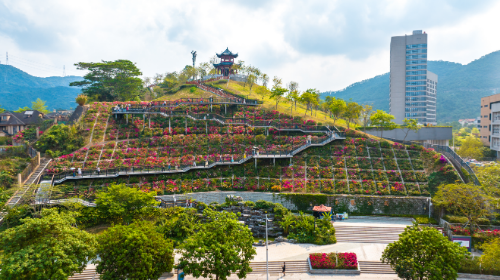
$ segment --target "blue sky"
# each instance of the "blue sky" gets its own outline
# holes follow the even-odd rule
[[[342,89],[350,84],[389,71],[389,51],[390,37],[408,34],[420,28],[429,34],[429,59],[467,63],[486,54],[500,49],[500,37],[496,29],[500,24],[500,2],[487,0],[475,1],[452,0],[386,1],[355,0],[349,1],[274,1],[270,0],[204,1],[146,1],[108,0],[104,1],[14,0],[0,0],[0,61],[5,64],[5,52],[9,52],[10,63],[33,75],[42,76],[60,75],[65,64],[67,74],[79,74],[72,64],[81,61],[128,59],[135,62],[146,76],[178,70],[191,63],[191,49],[198,52],[197,62],[207,61],[217,52],[221,52],[227,47],[248,64],[258,67],[270,76],[279,76],[286,82],[293,80],[299,82],[300,89],[317,88],[322,91]]]

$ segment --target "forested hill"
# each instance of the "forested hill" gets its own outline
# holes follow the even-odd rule
[[[0,105],[7,110],[15,110],[20,107],[31,106],[31,102],[39,98],[45,101],[49,110],[62,108],[63,109],[76,108],[75,97],[81,92],[81,88],[69,87],[70,82],[82,80],[84,78],[76,76],[56,77],[50,77],[44,78],[32,76],[13,66],[0,64]]]
[[[495,93],[500,92],[500,51],[496,51],[480,58],[466,65],[451,62],[441,61],[428,61],[428,67],[429,71],[436,73],[438,77],[437,104],[437,116],[438,122],[445,122],[457,120],[463,118],[474,118],[480,115],[480,98]],[[326,92],[322,93],[322,98],[330,94],[347,100],[351,98],[354,101],[366,104],[373,104],[375,108],[388,111],[389,107],[389,72],[370,79],[355,83],[340,91]]]

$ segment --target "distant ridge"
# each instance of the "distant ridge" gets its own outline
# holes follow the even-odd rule
[[[464,65],[458,63],[443,61],[428,61],[428,67],[429,71],[436,73],[439,77],[437,97],[437,116],[438,122],[447,122],[457,120],[463,118],[474,118],[480,115],[480,98],[489,95],[500,92],[500,51],[496,51]],[[328,91],[321,94],[322,98],[329,95],[339,97],[347,100],[351,98],[354,101],[366,104],[372,104],[375,108],[389,111],[389,72],[366,80],[355,83],[342,90],[336,91]]]
[[[69,87],[69,83],[84,79],[78,76],[54,77],[48,77],[44,78],[32,76],[25,72],[13,66],[0,64],[0,105],[7,110],[16,110],[20,107],[31,106],[31,102],[39,98],[47,102],[48,110],[63,108],[62,109],[76,108],[75,97],[81,92],[81,88]]]

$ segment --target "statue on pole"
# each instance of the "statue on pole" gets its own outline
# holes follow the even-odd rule
[[[197,54],[196,51],[193,50],[191,53],[192,54],[193,68],[195,68],[195,63]]]

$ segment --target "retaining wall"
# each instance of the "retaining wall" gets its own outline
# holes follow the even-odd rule
[[[285,207],[292,210],[298,210],[302,211],[311,210],[310,205],[318,205],[323,204],[327,206],[332,207],[334,212],[346,212],[354,214],[362,214],[366,215],[375,214],[398,215],[429,215],[429,203],[427,197],[407,197],[385,196],[342,195],[310,194],[284,194],[265,192],[248,192],[226,191],[215,191],[213,192],[201,192],[175,195],[177,201],[186,199],[190,199],[209,204],[212,202],[223,203],[228,195],[240,196],[245,201],[254,201],[263,200],[275,203],[280,203]],[[159,196],[162,200],[171,202],[174,198],[174,195]]]

